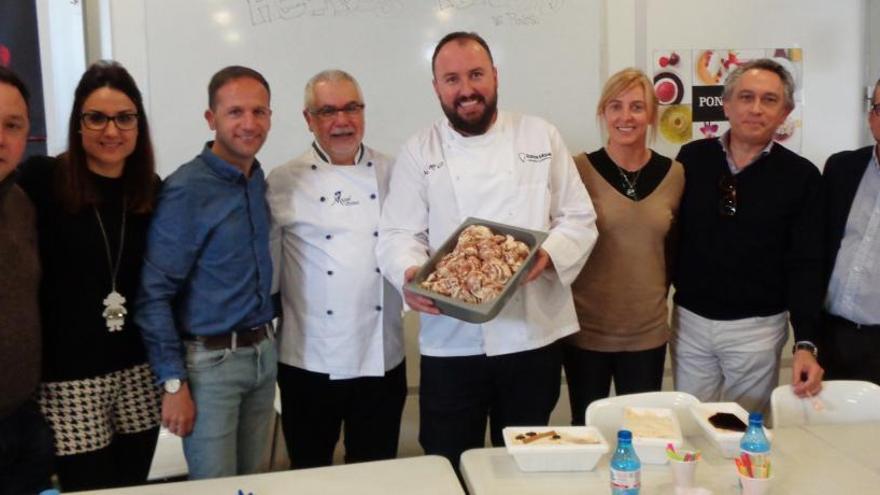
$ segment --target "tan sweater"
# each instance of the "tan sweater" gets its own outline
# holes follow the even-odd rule
[[[587,155],[582,153],[575,157],[577,168],[594,204],[597,214],[598,240],[585,266],[572,286],[573,295],[581,330],[565,339],[569,343],[583,349],[605,352],[640,351],[658,347],[666,342],[669,334],[667,300],[669,281],[667,266],[668,235],[677,217],[679,204],[684,186],[683,166],[676,160],[656,189],[639,201],[633,201],[623,195],[605,180],[588,161]]]

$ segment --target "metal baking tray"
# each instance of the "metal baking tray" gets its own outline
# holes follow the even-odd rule
[[[548,236],[545,232],[531,230],[472,217],[468,217],[446,240],[428,261],[420,268],[415,277],[405,288],[414,293],[431,299],[442,314],[470,323],[483,323],[495,318],[519,286],[520,280],[528,271],[531,266],[537,250]],[[489,301],[479,304],[470,303],[425,289],[419,285],[434,271],[436,263],[455,248],[459,234],[467,227],[474,224],[488,226],[495,234],[510,235],[515,239],[524,243],[529,247],[529,254],[520,268],[513,274],[497,297]]]

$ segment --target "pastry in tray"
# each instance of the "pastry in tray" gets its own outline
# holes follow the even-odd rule
[[[423,288],[470,303],[482,303],[496,298],[504,288],[505,284],[522,265],[528,256],[530,249],[525,243],[515,240],[511,235],[500,235],[493,233],[491,229],[482,225],[470,225],[462,231],[458,238],[455,248],[437,263],[434,271],[420,284]]]

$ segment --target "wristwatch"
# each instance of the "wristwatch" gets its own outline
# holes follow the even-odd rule
[[[176,378],[172,378],[165,381],[163,385],[164,391],[169,394],[176,394],[180,389],[182,383],[180,379]]]
[[[809,341],[797,341],[793,346],[792,350],[792,354],[793,354],[800,350],[805,350],[810,352],[815,359],[818,355],[818,349],[816,345]]]

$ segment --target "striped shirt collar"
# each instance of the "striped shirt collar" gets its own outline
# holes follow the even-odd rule
[[[747,167],[737,167],[729,151],[730,133],[729,129],[717,138],[722,147],[729,168],[732,174],[736,174]],[[775,142],[771,139],[769,143],[762,149],[760,153],[755,156],[747,165],[751,165],[761,158],[770,153]]]

